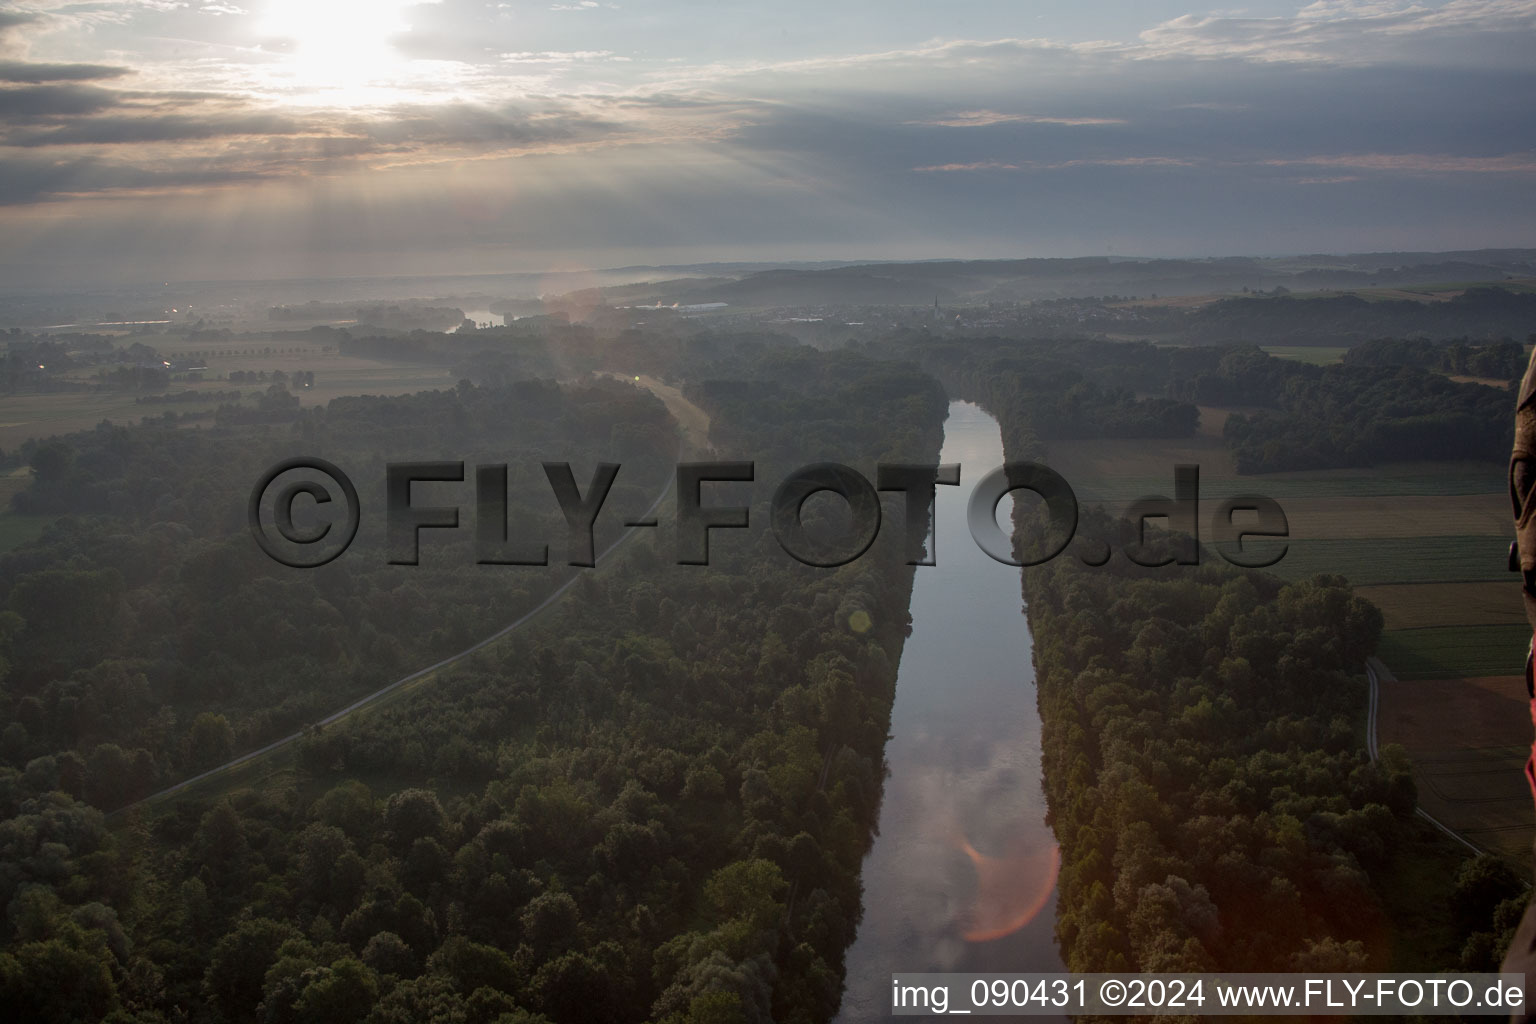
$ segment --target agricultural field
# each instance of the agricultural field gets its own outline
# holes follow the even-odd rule
[[[1518,623],[1426,627],[1406,629],[1389,629],[1384,633],[1378,655],[1398,678],[1412,680],[1458,678],[1475,681],[1485,677],[1503,676],[1521,671],[1531,636],[1530,626]],[[1523,725],[1529,733],[1529,715],[1522,710]],[[1383,707],[1391,706],[1392,701],[1384,694]]]
[[[228,382],[230,371],[293,373],[306,370],[315,373],[315,385],[293,391],[303,406],[324,405],[337,396],[361,394],[395,395],[454,386],[456,379],[450,368],[341,355],[328,346],[302,338],[270,346],[246,341],[231,343],[187,340],[175,335],[142,338],[124,337],[118,343],[125,345],[142,339],[168,359],[201,360],[208,368],[197,381],[179,373],[159,394],[208,393],[207,401],[189,399],[172,403],[139,402],[147,393],[116,390],[85,390],[7,396],[0,412],[0,452],[13,452],[28,441],[93,429],[103,422],[129,424],[166,414],[211,414],[236,390],[249,400],[260,396],[268,385]],[[19,514],[11,510],[11,498],[25,487],[30,470],[25,467],[0,472],[0,554],[39,537],[54,517]],[[95,384],[93,371],[81,371],[72,382],[85,388]],[[194,429],[209,419],[191,419],[183,429]]]
[[[1526,626],[1526,617],[1518,588],[1511,585],[1512,577],[1507,574],[1500,580],[1484,582],[1414,583],[1356,587],[1356,593],[1380,607],[1390,629],[1400,631],[1418,631],[1437,627],[1504,626]]]
[[[450,367],[345,356],[314,346],[253,347],[241,344],[220,353],[205,341],[191,345],[155,337],[153,347],[168,357],[185,357],[194,352],[203,353],[208,369],[197,382],[179,374],[162,393],[242,391],[248,398],[260,395],[267,385],[227,382],[230,371],[295,373],[304,370],[315,374],[315,386],[293,390],[303,406],[324,405],[337,396],[361,394],[395,395],[454,386],[456,379]],[[168,412],[212,412],[222,400],[211,395],[206,403],[193,400],[173,404],[139,403],[140,393],[121,391],[79,391],[47,394],[26,394],[8,397],[0,414],[0,450],[12,450],[28,440],[95,428],[102,421],[131,423]],[[82,375],[77,383],[90,384],[92,377]]]
[[[1441,594],[1430,593],[1444,587],[1479,582],[1510,587],[1517,594],[1513,577],[1506,569],[1507,538],[1470,536],[1420,537],[1326,540],[1292,540],[1281,560],[1269,570],[1287,579],[1303,579],[1319,573],[1337,573],[1348,577],[1357,587],[1375,588],[1391,584],[1421,584],[1418,601],[1450,607],[1455,599],[1451,590]],[[1261,554],[1277,542],[1245,541]],[[1388,629],[1399,624],[1388,618]]]
[[[1371,302],[1394,301],[1445,302],[1464,294],[1468,289],[1497,287],[1516,294],[1536,292],[1536,278],[1507,278],[1494,280],[1442,282],[1419,284],[1338,288],[1289,292],[1289,298],[1296,300],[1326,299],[1349,295]],[[1107,303],[1110,308],[1129,308],[1133,307],[1193,309],[1223,300],[1249,297],[1237,292],[1131,298]],[[1310,349],[1306,346],[1263,346],[1276,356],[1298,358],[1287,354],[1294,351],[1304,352]],[[1341,353],[1344,349],[1316,349],[1315,351],[1335,351]],[[1256,298],[1264,293],[1253,293]]]
[[[1105,440],[1052,442],[1047,446],[1050,463],[1067,478],[1083,506],[1101,505],[1116,514],[1140,496],[1172,494],[1174,465],[1193,464],[1200,466],[1200,528],[1208,540],[1213,515],[1223,498],[1256,493],[1275,499],[1286,514],[1290,535],[1286,541],[1247,540],[1259,552],[1277,552],[1283,542],[1286,554],[1271,570],[1287,578],[1304,578],[1321,572],[1340,573],[1382,599],[1389,629],[1435,625],[1433,607],[1454,608],[1458,625],[1507,622],[1511,608],[1519,612],[1518,592],[1506,566],[1511,529],[1503,463],[1399,463],[1364,469],[1342,469],[1239,476],[1212,426],[1235,410],[1202,408],[1202,432],[1190,439],[1121,441]],[[1488,585],[1475,614],[1467,608],[1466,583]],[[1415,584],[1411,594],[1389,589]]]
[[[1290,359],[1315,365],[1328,365],[1340,362],[1348,348],[1343,346],[1268,346],[1260,346],[1265,352],[1276,357]]]
[[[1498,287],[1510,292],[1519,294],[1536,292],[1536,279],[1529,278],[1519,279],[1512,278],[1498,281],[1475,281],[1445,282],[1407,286],[1395,290],[1410,298],[1426,298],[1444,301],[1462,294],[1468,289],[1475,288]]]
[[[1508,391],[1512,390],[1519,383],[1515,381],[1509,381],[1493,378],[1454,374],[1447,374],[1448,379],[1460,383],[1476,383],[1485,386]]]
[[[1373,497],[1477,495],[1488,501],[1499,495],[1507,509],[1506,481],[1507,467],[1502,457],[1485,463],[1457,462],[1417,462],[1385,464],[1366,469],[1349,468],[1239,476],[1221,438],[1221,429],[1230,414],[1249,411],[1241,408],[1201,406],[1201,428],[1195,436],[1181,439],[1089,440],[1051,441],[1047,446],[1049,463],[1065,476],[1082,502],[1128,502],[1144,494],[1167,493],[1173,487],[1173,466],[1193,463],[1200,467],[1202,501],[1246,493],[1261,493],[1280,500],[1337,497]]]
[[[1478,846],[1519,865],[1529,864],[1533,834],[1530,806],[1531,796],[1523,777],[1523,764],[1530,750],[1531,724],[1523,677],[1506,674],[1468,678],[1438,678],[1383,680],[1378,735],[1381,743],[1401,743],[1411,754],[1420,805],[1425,811]],[[1383,658],[1392,654],[1388,644],[1383,644]]]
[[[1460,296],[1470,289],[1496,287],[1516,294],[1536,292],[1536,278],[1507,278],[1495,280],[1440,282],[1391,286],[1348,288],[1294,293],[1292,297],[1300,299],[1333,297],[1341,295],[1352,295],[1367,301],[1396,301],[1445,302]]]

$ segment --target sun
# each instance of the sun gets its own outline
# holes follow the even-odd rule
[[[314,92],[328,101],[345,100],[347,94],[360,94],[396,84],[408,61],[394,48],[393,38],[410,28],[404,19],[404,10],[414,4],[387,0],[269,0],[257,29],[267,44],[283,53],[279,71],[300,91]]]

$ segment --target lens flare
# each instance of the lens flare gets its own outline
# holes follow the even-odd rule
[[[973,864],[977,877],[977,888],[971,910],[960,918],[963,938],[970,942],[986,942],[1002,938],[1021,929],[1036,917],[1049,901],[1057,880],[1060,863],[1059,847],[1054,844],[1045,849],[1014,851],[1004,857],[993,857],[979,852],[968,840],[961,838],[960,847]]]

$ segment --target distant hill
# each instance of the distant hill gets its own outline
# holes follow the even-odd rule
[[[1407,286],[1450,281],[1491,281],[1536,275],[1536,250],[1488,250],[1452,253],[1390,253],[1347,256],[1323,255],[1278,258],[1232,257],[1205,259],[1133,259],[1109,257],[1000,260],[954,260],[896,263],[870,263],[799,268],[779,265],[734,277],[720,265],[713,265],[711,277],[648,282],[584,289],[584,297],[629,304],[725,302],[734,307],[906,305],[1001,302],[1111,296],[1185,296],[1285,288],[1295,291]]]
[[[527,315],[553,310],[632,305],[726,303],[734,309],[830,306],[949,305],[1108,297],[1175,297],[1229,295],[1283,288],[1296,292],[1409,287],[1426,284],[1487,282],[1536,277],[1536,249],[1491,249],[1434,253],[1410,252],[1189,259],[1109,257],[899,261],[744,261],[494,274],[194,282],[99,290],[11,291],[0,282],[0,327],[164,318],[168,307],[182,315],[266,318],[270,308],[325,303],[348,309],[385,302]],[[123,310],[152,311],[129,317]]]

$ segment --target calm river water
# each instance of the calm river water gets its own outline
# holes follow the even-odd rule
[[[893,972],[1040,972],[1065,970],[1054,941],[1056,844],[1044,820],[1040,735],[1031,658],[1032,641],[1022,609],[1019,570],[991,560],[972,540],[965,522],[966,503],[976,482],[1004,462],[998,423],[974,404],[951,403],[941,462],[962,464],[960,487],[937,487],[935,567],[918,567],[911,602],[913,625],[899,668],[879,834],[863,866],[864,917],[848,956],[845,996],[837,1021],[846,1024],[890,1019]],[[998,508],[998,522],[1009,530],[1009,497]]]

